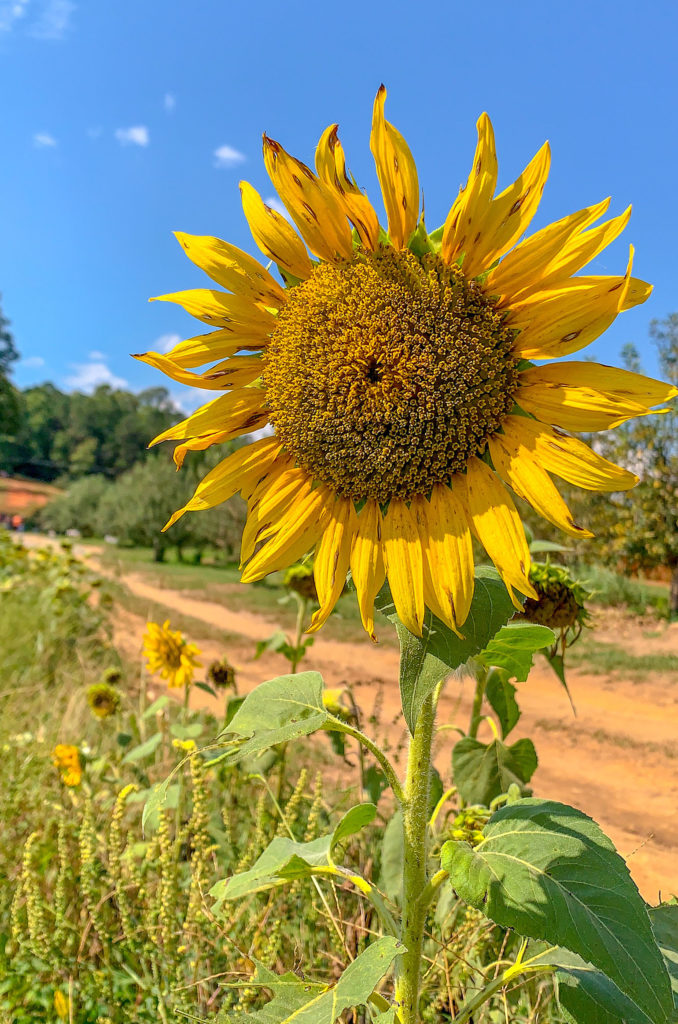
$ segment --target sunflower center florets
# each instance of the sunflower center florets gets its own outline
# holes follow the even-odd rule
[[[375,253],[359,252],[352,261],[318,266],[309,279],[291,291],[268,346],[264,375],[271,421],[283,445],[314,478],[355,499],[375,498],[380,501],[428,493],[435,482],[446,482],[465,467],[469,456],[483,454],[488,437],[496,431],[512,407],[518,379],[512,348],[513,334],[476,283],[468,281],[457,266],[448,267],[435,255],[418,259],[413,253],[388,248]]]

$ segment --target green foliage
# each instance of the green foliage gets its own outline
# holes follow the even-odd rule
[[[509,746],[498,739],[486,744],[468,736],[455,743],[452,754],[453,774],[458,791],[463,800],[470,804],[488,806],[498,797],[508,792],[511,785],[518,786],[520,791],[525,793],[527,784],[536,770],[538,762],[534,745],[529,738],[524,738]]]
[[[90,395],[75,392],[68,394],[61,392],[51,382],[24,390],[21,394],[20,424],[15,432],[13,445],[4,451],[1,469],[10,473],[17,472],[48,481],[61,477],[72,480],[86,474],[101,474],[110,479],[117,477],[145,457],[148,441],[181,417],[164,388],[153,388],[137,394],[101,385]]]
[[[520,681],[525,681],[532,666],[534,653],[554,643],[555,636],[552,630],[542,625],[536,625],[522,621],[513,621],[501,627],[486,646],[476,656],[476,660],[489,667],[495,667],[504,671],[508,678],[514,678]]]
[[[333,1024],[344,1011],[367,1003],[380,980],[386,974],[394,960],[401,952],[399,943],[391,937],[382,937],[372,944],[349,965],[334,987],[310,984],[291,973],[278,977],[258,963],[256,977],[248,984],[272,991],[273,998],[264,1009],[254,1013],[225,1013],[220,1019],[220,1024],[287,1024],[292,1021],[296,1024]]]
[[[83,537],[94,537],[99,531],[99,506],[112,485],[103,475],[92,475],[76,481],[64,492],[54,499],[38,513],[38,520],[42,528],[54,531],[59,534],[65,534],[68,530],[77,529]]]
[[[263,892],[292,880],[310,876],[314,874],[335,874],[339,879],[350,874],[335,866],[333,855],[335,847],[373,821],[376,814],[376,807],[372,804],[361,804],[351,809],[341,819],[332,833],[307,842],[299,842],[285,836],[277,836],[249,870],[218,882],[209,893],[216,900],[215,913],[223,901],[238,899],[256,892]]]
[[[476,570],[475,591],[469,615],[463,627],[464,638],[459,637],[427,610],[423,626],[423,640],[412,636],[399,621],[387,587],[381,590],[376,602],[377,608],[395,623],[401,645],[400,687],[403,712],[411,733],[426,699],[440,682],[461,665],[484,648],[500,627],[504,625],[515,610],[504,585],[495,569],[480,565]]]
[[[669,1019],[673,1006],[667,970],[655,940],[647,911],[623,861],[609,840],[589,817],[570,807],[550,801],[529,799],[510,804],[496,813],[484,830],[484,841],[473,850],[467,843],[448,842],[442,850],[442,864],[456,893],[499,924],[516,929],[518,933],[570,949],[599,970],[651,1020],[659,1024]]]

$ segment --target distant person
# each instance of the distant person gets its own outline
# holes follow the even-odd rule
[[[11,523],[12,529],[17,532],[22,532],[24,527],[24,523],[22,518],[19,514],[15,514],[12,518]]]

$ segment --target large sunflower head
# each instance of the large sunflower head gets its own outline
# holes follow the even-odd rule
[[[154,440],[178,440],[174,458],[179,466],[187,453],[268,428],[268,434],[229,455],[203,479],[189,503],[171,517],[168,527],[187,511],[211,508],[240,492],[249,504],[242,544],[243,582],[286,567],[314,549],[314,573],[320,604],[310,628],[319,629],[334,607],[350,567],[365,628],[373,636],[373,601],[387,576],[400,619],[419,635],[426,606],[456,631],[464,625],[474,590],[472,532],[484,546],[518,606],[516,592],[533,597],[528,546],[510,491],[529,501],[542,516],[574,536],[591,536],[574,522],[550,475],[591,490],[616,491],[634,486],[636,476],[600,457],[569,430],[600,431],[647,412],[676,393],[671,386],[627,371],[580,361],[543,362],[574,354],[598,337],[621,312],[647,299],[651,286],[631,276],[632,250],[623,276],[578,275],[625,228],[631,209],[601,224],[609,199],[576,212],[520,241],[540,203],[551,156],[546,143],[513,184],[496,196],[497,164],[492,126],[486,113],[478,121],[478,142],[471,170],[442,227],[429,234],[424,225],[416,167],[406,141],[384,117],[385,89],[379,89],[374,106],[371,143],[386,212],[386,228],[349,174],[335,124],[321,135],[313,171],[264,135],[264,163],[290,219],[266,205],[251,184],[240,183],[244,212],[257,245],[280,272],[280,281],[249,255],[217,238],[177,234],[186,254],[220,286],[164,295],[216,330],[181,342],[166,355],[150,352],[138,357],[179,381],[220,395]]]

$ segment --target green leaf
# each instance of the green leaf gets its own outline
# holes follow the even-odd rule
[[[622,993],[619,989],[606,975],[571,951],[557,947],[546,951],[540,959],[543,963],[554,966],[558,1001],[566,1016],[567,1021],[578,1024],[655,1024],[649,1016],[639,1008],[635,1002]]]
[[[179,783],[171,783],[171,776],[163,782],[152,788],[145,802],[142,814],[142,829],[144,833],[157,830],[161,811],[166,810],[175,810],[178,805],[179,793]],[[130,804],[135,802],[135,798],[142,794],[133,794],[129,799]]]
[[[382,840],[380,885],[391,900],[399,902],[402,896],[404,863],[403,826],[402,811],[396,810],[391,816],[384,830]]]
[[[519,720],[521,713],[515,698],[516,688],[509,680],[507,671],[496,668],[490,670],[486,685],[485,695],[490,705],[499,719],[503,740],[507,737]]]
[[[648,910],[654,935],[661,951],[670,977],[675,1008],[678,1010],[678,903],[666,903]]]
[[[125,764],[138,761],[151,756],[155,751],[162,741],[162,733],[159,732],[154,734],[141,744],[128,751],[122,759],[122,763]]]
[[[477,659],[487,666],[497,666],[506,670],[509,674],[509,678],[515,678],[519,681],[526,681],[532,666],[534,652],[555,644],[556,638],[552,630],[545,626],[522,621],[515,621],[503,626],[478,655]]]
[[[247,987],[262,988],[273,992],[273,997],[262,1010],[250,1011],[228,1011],[218,1017],[219,1024],[289,1024],[333,1024],[344,1011],[366,1004],[375,988],[390,968],[395,958],[404,952],[404,947],[391,936],[378,939],[352,962],[333,986],[321,985],[302,980],[291,971],[280,977],[258,963],[255,976],[247,981]]]
[[[315,732],[331,718],[322,701],[323,680],[319,673],[308,671],[278,677],[261,684],[249,693],[227,727],[226,733],[235,733],[240,739],[234,749],[227,754],[224,762],[231,764],[278,744]]]
[[[400,688],[403,711],[408,726],[412,732],[424,701],[433,691],[439,682],[470,658],[486,647],[491,639],[516,611],[496,569],[480,565],[475,571],[475,590],[468,618],[463,627],[464,639],[459,638],[427,609],[422,630],[422,638],[415,637],[399,621],[388,587],[383,587],[375,602],[378,609],[396,624],[401,649],[400,668]]]
[[[373,821],[376,814],[376,807],[372,804],[361,804],[350,809],[342,818],[332,833],[309,842],[299,842],[287,837],[275,837],[249,870],[220,881],[213,886],[209,893],[219,902],[236,899],[282,885],[292,879],[310,876],[316,869],[332,867],[332,852],[337,845]]]
[[[455,744],[452,754],[453,777],[461,797],[469,804],[481,804],[488,807],[495,798],[507,792],[511,784],[517,784],[522,792],[537,768],[538,760],[532,740],[524,738],[509,747],[497,739],[487,744],[470,737],[466,737]]]
[[[185,725],[175,724],[171,726],[170,731],[173,736],[181,740],[196,739],[201,735],[204,729],[203,723],[199,722],[194,722]]]
[[[170,699],[168,695],[162,694],[147,707],[142,716],[145,719],[153,716],[164,709],[170,703]]]
[[[372,803],[377,804],[384,790],[388,788],[388,781],[383,771],[374,765],[370,765],[364,774],[363,781],[364,788]],[[339,735],[332,732],[330,735]]]
[[[552,801],[525,799],[498,810],[484,829],[484,840],[474,850],[466,843],[447,842],[442,849],[441,861],[458,895],[501,926],[513,928],[521,935],[544,940],[575,952],[598,968],[656,1024],[668,1020],[673,1008],[669,977],[655,940],[646,908],[622,858],[595,822],[578,810]]]

